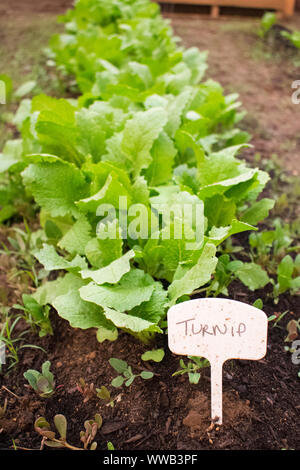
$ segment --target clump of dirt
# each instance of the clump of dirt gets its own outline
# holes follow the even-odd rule
[[[190,428],[191,436],[195,436],[198,432],[200,436],[211,429],[210,422],[210,403],[209,396],[200,391],[195,397],[189,400],[187,406],[189,409],[188,415],[184,418],[183,423],[186,426]],[[226,426],[231,426],[238,423],[244,418],[249,419],[253,413],[251,409],[249,400],[244,400],[240,399],[238,392],[225,392],[223,396],[223,408],[224,422]]]
[[[33,424],[36,411],[39,410],[39,412],[43,411],[43,403],[38,400],[31,400],[30,396],[15,396],[9,398],[7,402],[7,408],[13,411],[5,414],[3,418],[0,419],[0,432],[4,438],[5,437],[17,433],[24,433],[32,430],[32,424]]]
[[[250,407],[250,400],[242,400],[239,396],[238,392],[233,393],[231,392],[226,392],[223,397],[223,410],[225,423],[228,423],[228,425],[232,425],[243,418],[247,418],[248,420],[253,416],[253,412]]]
[[[209,424],[210,413],[208,396],[201,392],[199,392],[196,396],[188,401],[188,405],[189,411],[188,415],[184,418],[183,423],[185,426],[189,427],[192,435],[196,432],[203,434],[207,428]]]

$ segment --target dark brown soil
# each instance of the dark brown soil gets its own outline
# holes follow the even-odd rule
[[[141,354],[148,348],[123,333],[115,343],[98,344],[94,330],[84,331],[72,328],[52,311],[54,335],[41,339],[34,335],[27,336],[26,341],[43,347],[48,353],[33,349],[23,349],[20,353],[20,362],[8,376],[0,376],[0,384],[6,387],[0,390],[0,406],[8,399],[7,413],[0,423],[0,449],[12,448],[14,442],[16,446],[39,450],[41,438],[33,429],[34,419],[43,415],[51,424],[55,414],[63,413],[68,419],[68,440],[72,445],[80,446],[79,434],[85,420],[93,417],[97,411],[103,416],[103,425],[96,438],[99,449],[106,449],[108,440],[112,442],[116,449],[169,449],[173,450],[222,449],[299,449],[300,434],[299,430],[300,396],[298,372],[299,366],[293,365],[290,352],[284,351],[287,322],[300,317],[298,297],[283,296],[277,306],[267,299],[266,292],[251,294],[239,282],[231,286],[230,297],[252,304],[258,296],[263,298],[267,315],[288,311],[277,328],[270,324],[267,356],[262,361],[228,361],[224,367],[224,426],[210,424],[210,369],[204,369],[198,385],[190,385],[187,376],[171,376],[179,368],[179,357],[169,352],[166,335],[157,337],[157,346],[165,349],[166,355],[161,364],[145,363],[140,360]],[[291,82],[299,77],[299,71],[289,62],[273,62],[255,58],[250,53],[255,47],[255,36],[248,30],[242,31],[231,26],[226,29],[226,19],[219,22],[208,21],[197,15],[175,16],[171,15],[176,33],[182,37],[185,44],[210,50],[209,63],[211,76],[221,82],[227,92],[238,91],[249,115],[245,125],[254,135],[255,149],[268,157],[277,152],[291,172],[298,173],[299,144],[299,108],[291,104],[290,95]],[[19,0],[13,2],[1,0],[0,17],[4,15],[52,14],[61,12],[72,2],[64,0],[23,1]],[[49,358],[56,381],[56,394],[48,399],[40,399],[26,384],[23,374],[28,368],[40,369],[42,363]],[[107,362],[112,356],[126,360],[137,373],[147,367],[155,373],[154,379],[147,381],[137,378],[130,388],[114,389],[110,384],[116,374]],[[94,397],[85,403],[76,385],[81,377],[98,388],[103,385],[108,387],[116,401],[113,408]],[[17,285],[7,279],[5,267],[2,262],[0,273],[1,292],[7,292],[10,304],[16,302],[20,295]]]
[[[170,353],[167,346],[167,337],[157,337],[158,345],[165,348],[166,356],[161,364],[150,365],[139,360],[146,347],[126,334],[121,334],[117,342],[98,344],[93,330],[85,331],[70,328],[67,322],[53,314],[54,335],[40,340],[33,336],[27,340],[40,345],[47,351],[47,355],[40,351],[24,349],[20,356],[20,363],[8,376],[1,379],[1,383],[20,398],[16,398],[3,388],[0,393],[0,404],[8,398],[8,410],[0,425],[0,448],[10,448],[13,439],[17,446],[38,450],[41,439],[32,426],[37,416],[44,416],[51,423],[55,414],[62,413],[68,418],[68,441],[74,445],[80,445],[79,434],[85,420],[93,417],[97,411],[102,415],[104,424],[97,437],[99,449],[106,449],[107,441],[112,441],[117,449],[178,449],[182,450],[213,449],[299,449],[299,437],[300,392],[297,374],[299,367],[292,364],[290,353],[284,351],[285,327],[289,320],[300,316],[297,298],[286,298],[276,308],[276,312],[283,312],[288,304],[289,311],[278,327],[269,327],[268,353],[262,361],[228,361],[224,367],[224,426],[210,426],[210,378],[209,369],[204,369],[198,385],[190,385],[187,376],[171,377],[179,365],[179,358]],[[47,358],[51,361],[57,387],[55,395],[48,399],[40,399],[26,384],[22,373],[29,368],[40,370],[41,365]],[[107,361],[112,357],[121,358],[129,363],[135,371],[139,372],[147,367],[155,373],[154,379],[147,381],[137,378],[130,388],[115,389],[109,384],[116,374]],[[107,405],[101,399],[92,398],[85,403],[76,386],[82,376],[88,384],[94,383],[97,388],[106,385],[115,399],[114,409]],[[237,282],[232,288],[231,297],[241,301],[253,302],[257,295],[249,296]],[[270,303],[264,308],[268,315],[273,314],[275,309]]]

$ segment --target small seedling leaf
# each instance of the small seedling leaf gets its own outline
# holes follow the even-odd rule
[[[48,381],[45,377],[41,376],[37,381],[36,387],[37,385],[37,390],[40,396],[45,397],[49,396],[53,394],[53,390],[50,385]]]
[[[40,417],[36,419],[34,426],[36,428],[45,429],[49,429],[50,431],[50,425],[46,420],[44,417]]]
[[[29,382],[30,386],[35,390],[37,390],[37,381],[40,375],[37,371],[33,370],[28,370],[23,374],[25,379]]]
[[[49,440],[47,440],[46,442],[45,440],[45,445],[49,446],[47,447],[59,448],[63,448],[65,444]]]
[[[285,342],[291,342],[295,340],[298,336],[299,330],[298,332],[299,325],[297,321],[293,319],[289,321],[288,325],[287,323],[287,328],[288,334],[286,338],[285,337]]]
[[[60,435],[61,439],[65,440],[66,439],[67,429],[67,421],[64,415],[60,414],[59,414],[54,417],[54,423]]]
[[[144,361],[149,361],[151,360],[155,362],[160,362],[163,360],[165,353],[163,349],[156,349],[158,350],[146,351],[141,357],[141,359]]]
[[[112,380],[111,385],[116,388],[118,388],[122,386],[124,382],[125,379],[121,376],[118,376]]]
[[[262,298],[261,300],[260,298],[256,300],[253,304],[253,306],[257,308],[262,310],[263,308],[263,303]]]
[[[97,395],[97,397],[102,399],[106,401],[109,401],[111,397],[111,395],[109,391],[106,386],[101,386],[101,388],[100,389],[96,389]]]
[[[103,421],[102,416],[100,414],[96,414],[95,417],[95,421],[98,427],[98,429],[100,429],[102,425]]]
[[[36,85],[36,81],[27,81],[20,86],[15,93],[15,95],[17,98],[21,98],[26,95],[30,93],[35,87]]]
[[[194,373],[196,372],[190,373],[192,372],[188,373],[189,381],[192,384],[198,384],[200,379],[201,375],[200,373]]]
[[[135,378],[135,376],[131,376],[125,383],[126,387],[129,387],[133,382]]]
[[[149,371],[142,371],[140,375],[142,378],[146,380],[149,379],[153,378],[154,375],[153,372]]]
[[[48,380],[49,384],[53,385],[54,381],[54,377],[52,373],[50,371],[51,362],[49,361],[47,361],[43,363],[42,368],[42,375]]]
[[[128,365],[127,362],[124,361],[116,358],[112,358],[108,360],[110,364],[118,373],[123,373],[128,369]]]

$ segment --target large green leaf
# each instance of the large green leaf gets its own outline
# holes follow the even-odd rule
[[[169,297],[170,301],[170,305],[174,305],[177,299],[184,295],[193,293],[192,292],[196,289],[204,285],[209,282],[217,264],[217,259],[215,255],[216,249],[214,245],[210,244],[206,244],[196,264],[191,268],[187,270],[183,276],[179,279],[175,279],[170,285],[168,289]]]
[[[88,186],[81,171],[73,165],[51,156],[34,156],[35,160],[40,160],[40,163],[30,164],[22,173],[24,183],[31,192],[38,204],[54,217],[59,216],[65,216],[69,214],[76,216],[79,214],[75,201],[82,198],[87,194]]]
[[[243,284],[247,286],[250,290],[254,291],[255,290],[264,288],[270,281],[267,273],[262,267],[255,263],[244,263],[239,269],[235,271],[236,276],[240,279]]]
[[[152,160],[150,152],[154,142],[158,137],[167,121],[166,111],[162,108],[153,108],[147,111],[136,113],[133,118],[126,123],[123,135],[122,144],[122,150],[132,164],[134,176],[138,176],[143,168],[147,168],[150,164]]]
[[[122,277],[125,274],[130,271],[130,260],[134,258],[135,254],[134,250],[129,250],[126,254],[119,258],[113,261],[108,265],[104,267],[97,270],[85,270],[81,271],[81,275],[83,279],[92,279],[96,284],[100,285],[105,283],[114,284],[118,282]]]
[[[106,285],[98,285],[94,283],[91,283],[81,288],[80,293],[81,298],[87,301],[92,302],[103,307],[109,307],[119,311],[129,311],[138,305],[149,300],[153,294],[155,284],[151,276],[147,275],[143,271],[135,269],[125,274],[119,283],[112,286]]]
[[[67,260],[63,257],[57,254],[56,250],[52,245],[44,244],[42,249],[38,250],[33,253],[40,263],[44,266],[47,271],[58,270],[64,269],[70,271],[78,271],[87,268],[87,264],[84,258],[77,255],[70,261]]]
[[[66,250],[72,254],[77,253],[80,255],[84,255],[85,253],[86,246],[91,239],[91,232],[92,228],[89,222],[84,216],[80,216],[74,224],[65,234],[61,239],[58,244],[59,247]]]
[[[271,199],[267,198],[265,198],[251,205],[243,214],[241,218],[242,221],[250,224],[254,225],[263,220],[269,215],[269,211],[274,208],[275,201]]]

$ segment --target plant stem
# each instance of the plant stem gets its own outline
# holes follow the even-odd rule
[[[23,399],[11,391],[6,387],[3,385],[2,384],[2,389],[3,389],[5,390],[19,400]]]

